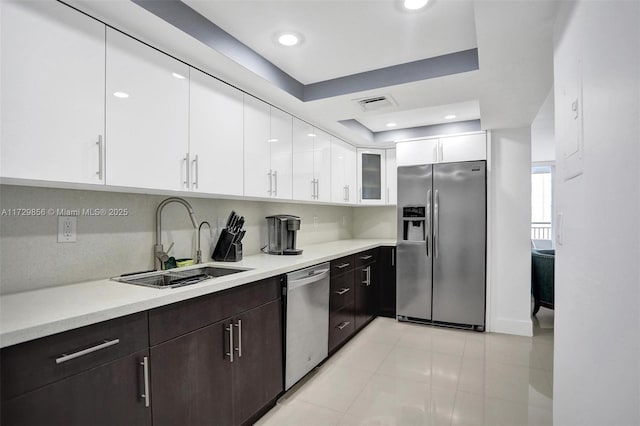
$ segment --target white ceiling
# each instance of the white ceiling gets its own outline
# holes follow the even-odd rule
[[[476,47],[476,38],[473,5],[470,1],[433,0],[424,10],[412,12],[405,10],[398,1],[380,0],[279,0],[219,0],[215,1],[195,0],[182,1],[302,83],[307,84],[469,49]],[[279,45],[276,40],[278,34],[283,31],[293,31],[303,36],[303,41],[299,46],[287,47]]]
[[[75,6],[165,51],[356,145],[371,145],[371,141],[340,124],[340,120],[356,119],[374,131],[387,130],[385,124],[392,119],[402,127],[415,127],[446,122],[442,111],[459,115],[454,121],[480,118],[483,129],[509,128],[530,125],[552,85],[552,29],[558,0],[432,0],[430,7],[417,13],[402,12],[395,0],[363,1],[359,0],[233,1],[185,0],[189,5],[303,83],[315,82],[466,49],[478,46],[479,70],[353,93],[307,102],[303,102],[220,53],[214,50],[128,0],[67,0]],[[397,103],[395,109],[364,113],[353,100],[383,94],[391,94]],[[288,25],[305,35],[305,42],[300,46],[289,49],[275,45],[273,35]]]

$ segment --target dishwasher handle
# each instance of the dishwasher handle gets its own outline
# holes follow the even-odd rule
[[[318,269],[308,276],[299,279],[289,280],[287,284],[287,287],[289,291],[296,288],[300,287],[320,281],[326,278],[329,273],[329,269]]]

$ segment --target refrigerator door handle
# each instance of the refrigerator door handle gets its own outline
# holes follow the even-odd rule
[[[427,202],[425,218],[426,222],[426,234],[425,238],[426,246],[426,254],[428,258],[430,256],[429,249],[431,239],[431,204],[432,192],[430,188],[427,192]]]
[[[434,250],[434,254],[435,258],[438,258],[439,238],[439,191],[435,189],[434,212],[434,233],[433,238]]]

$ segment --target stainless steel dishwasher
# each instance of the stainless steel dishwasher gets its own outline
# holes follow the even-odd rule
[[[286,291],[286,307],[285,390],[290,388],[323,360],[328,356],[328,323],[329,319],[330,267],[328,262],[287,274]]]

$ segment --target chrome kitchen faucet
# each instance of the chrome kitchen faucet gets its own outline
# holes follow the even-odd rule
[[[161,218],[162,212],[165,206],[171,203],[178,203],[183,205],[187,210],[194,228],[194,229],[198,229],[198,223],[193,209],[189,202],[179,197],[171,197],[162,201],[158,206],[156,212],[156,243],[154,249],[155,258],[159,264],[158,270],[164,269],[164,262],[169,259],[167,252],[164,252],[161,239],[162,225],[162,220]]]

